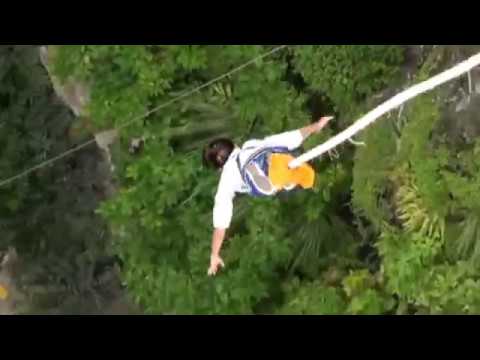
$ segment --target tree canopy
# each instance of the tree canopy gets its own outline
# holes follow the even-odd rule
[[[94,226],[66,236],[79,236],[82,246],[100,246],[100,252],[118,255],[122,264],[122,277],[129,295],[148,314],[355,314],[478,313],[480,304],[479,279],[476,271],[480,256],[480,194],[479,129],[463,129],[458,117],[475,117],[476,96],[471,97],[467,111],[457,112],[451,106],[452,91],[464,87],[462,82],[419,96],[400,111],[386,116],[359,135],[367,146],[341,145],[338,157],[323,157],[312,162],[317,174],[315,188],[261,200],[240,196],[235,201],[234,218],[222,253],[227,267],[215,277],[207,277],[212,227],[212,206],[219,174],[202,166],[201,150],[208,141],[219,136],[231,136],[237,143],[304,126],[322,115],[336,115],[333,125],[303,144],[306,149],[329,138],[394,92],[443,70],[460,50],[453,47],[422,47],[407,78],[408,47],[388,45],[289,46],[208,87],[124,127],[111,151],[117,192],[88,209],[95,208]],[[46,109],[54,109],[53,104],[29,104],[34,93],[51,90],[31,88],[25,99],[4,80],[0,94],[2,117],[14,111],[16,122],[0,133],[5,155],[0,157],[3,174],[11,174],[42,159],[42,151],[51,156],[65,149],[65,130],[86,125],[92,134],[121,126],[187,90],[202,84],[275,47],[268,45],[152,45],[144,46],[86,45],[48,47],[52,57],[51,71],[61,82],[71,77],[92,87],[86,113],[74,120],[58,103],[59,124]],[[79,209],[78,205],[57,204],[70,196],[48,192],[52,182],[61,180],[55,166],[43,175],[37,173],[0,191],[3,221],[51,221],[28,212],[41,209],[48,194],[58,198],[56,207],[48,216],[65,207]],[[34,245],[40,248],[56,237],[42,235],[33,224],[22,231],[12,230],[8,243],[30,252]],[[21,68],[8,74],[18,82],[45,84],[34,78],[47,76],[44,70],[27,77]],[[89,231],[106,230],[110,241],[88,243]],[[131,151],[131,139],[143,139],[140,151]],[[68,221],[69,213],[60,214],[61,221]],[[60,248],[73,249],[63,241]]]

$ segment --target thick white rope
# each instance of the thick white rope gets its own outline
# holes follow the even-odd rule
[[[312,159],[318,157],[351,138],[382,116],[403,104],[409,100],[442,84],[458,77],[469,71],[480,64],[480,52],[450,69],[443,72],[404,91],[396,95],[368,113],[345,130],[322,144],[314,148],[290,162],[289,167],[295,168]]]

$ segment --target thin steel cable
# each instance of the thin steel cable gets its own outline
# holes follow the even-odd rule
[[[283,45],[275,47],[271,50],[260,55],[237,67],[224,74],[217,77],[201,85],[190,90],[185,91],[172,99],[154,108],[139,116],[138,116],[116,128],[116,130],[120,130],[128,126],[137,121],[141,120],[154,113],[178,101],[204,89],[225,78],[243,69],[259,60],[269,56],[287,47],[289,45]],[[0,181],[0,187],[4,186],[35,171],[51,164],[82,149],[91,144],[96,142],[95,138],[94,138],[41,163],[23,171],[20,173],[4,180]]]

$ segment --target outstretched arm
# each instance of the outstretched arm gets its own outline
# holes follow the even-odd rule
[[[332,115],[327,117],[323,117],[321,118],[316,122],[300,129],[300,132],[302,136],[304,141],[311,135],[317,133],[318,133],[327,125],[329,121],[333,119]]]
[[[226,229],[216,228],[213,233],[212,240],[212,249],[210,261],[210,266],[208,270],[208,275],[215,275],[220,267],[224,267],[224,263],[220,256],[220,251],[225,237]]]
[[[226,231],[229,227],[231,222],[233,210],[233,201],[235,196],[234,185],[236,174],[231,172],[231,167],[223,170],[215,198],[215,204],[213,210],[213,225],[214,229],[212,237],[211,250],[210,265],[208,271],[208,275],[215,275],[219,269],[219,267],[225,267],[220,255],[221,248],[225,237]]]
[[[268,137],[263,140],[263,144],[267,146],[284,146],[291,150],[298,148],[310,135],[320,132],[327,124],[334,117],[328,116],[320,118],[317,122],[296,130],[289,131],[279,134],[273,135]]]

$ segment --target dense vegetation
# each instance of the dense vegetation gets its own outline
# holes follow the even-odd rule
[[[102,274],[104,265],[109,263],[108,240],[108,227],[94,212],[102,197],[103,180],[105,172],[102,168],[102,158],[94,145],[84,150],[0,188],[0,250],[3,254],[10,245],[16,249],[20,260],[19,269],[15,279],[22,297],[17,297],[11,290],[12,300],[17,303],[17,312],[75,312],[91,311],[109,295],[99,287],[97,276]],[[0,46],[0,145],[2,149],[0,157],[0,171],[3,179],[18,173],[70,148],[79,140],[73,137],[70,130],[76,119],[54,93],[50,80],[39,60],[38,48],[33,46]]]
[[[122,275],[129,294],[148,313],[177,314],[351,314],[478,313],[480,309],[480,281],[476,272],[480,259],[480,171],[478,134],[470,132],[468,138],[451,135],[456,119],[447,106],[447,91],[437,90],[414,100],[401,111],[381,119],[359,137],[367,146],[344,145],[339,148],[340,158],[324,157],[313,162],[318,175],[314,190],[296,192],[273,199],[236,198],[234,220],[223,251],[226,268],[213,278],[206,276],[209,261],[212,224],[211,213],[218,175],[202,167],[200,149],[212,138],[226,134],[240,143],[248,139],[299,127],[332,112],[338,118],[331,127],[305,144],[306,149],[344,128],[393,90],[417,82],[445,68],[451,48],[426,49],[423,57],[416,59],[414,79],[408,80],[404,77],[405,47],[384,45],[316,46],[291,46],[242,70],[217,84],[149,115],[121,131],[119,141],[112,151],[118,191],[96,209],[109,226],[113,252],[122,259]],[[55,56],[53,73],[61,79],[71,76],[92,86],[88,114],[95,131],[116,128],[184,91],[220,75],[274,47],[270,46],[165,46],[110,46],[50,46]],[[1,191],[3,211],[20,215],[33,194],[29,183],[43,179],[37,175]],[[30,164],[13,159],[19,152],[11,151],[11,157],[2,156],[4,172],[10,174]],[[144,142],[140,152],[130,152],[130,140],[142,138]],[[10,133],[8,139],[29,148],[26,140],[12,140]],[[48,126],[60,130],[50,118]],[[40,245],[42,236],[31,236]],[[41,187],[34,193],[47,194]]]

